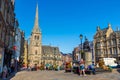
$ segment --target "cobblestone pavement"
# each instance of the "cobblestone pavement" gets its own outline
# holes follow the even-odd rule
[[[66,73],[63,71],[23,71],[19,72],[12,78],[9,80],[120,80],[120,73],[116,71],[116,72],[109,73],[105,73],[101,72],[103,73],[98,73],[95,75],[80,76],[71,72]]]

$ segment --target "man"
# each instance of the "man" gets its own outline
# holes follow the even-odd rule
[[[90,67],[92,71],[93,74],[95,75],[96,74],[95,70],[95,66],[94,62],[92,62],[91,67]]]

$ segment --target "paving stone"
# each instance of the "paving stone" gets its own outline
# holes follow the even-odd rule
[[[19,72],[12,78],[9,80],[120,80],[120,73],[119,72],[105,73],[101,73],[94,75],[80,76],[71,72],[66,73],[63,71],[23,71]]]

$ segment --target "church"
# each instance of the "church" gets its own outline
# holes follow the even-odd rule
[[[61,66],[62,64],[62,54],[60,52],[58,47],[54,47],[47,45],[43,45],[42,47],[42,42],[41,35],[42,37],[41,31],[39,26],[39,22],[38,9],[38,5],[37,3],[36,12],[34,26],[32,32],[31,31],[30,41],[28,49],[28,65],[32,67],[37,66],[41,66],[42,64],[46,65],[47,64],[53,65],[57,65]]]
[[[39,66],[41,63],[41,55],[42,57],[41,52],[41,46],[42,48],[41,39],[41,31],[39,27],[39,23],[38,10],[38,5],[37,3],[36,11],[35,20],[33,29],[31,33],[29,46],[28,49],[28,54],[29,66],[34,66],[35,65]]]

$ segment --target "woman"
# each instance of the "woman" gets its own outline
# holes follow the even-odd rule
[[[81,77],[83,72],[83,76],[86,76],[85,71],[85,65],[83,59],[81,59],[80,62],[80,66],[79,73],[80,71],[80,75]]]

